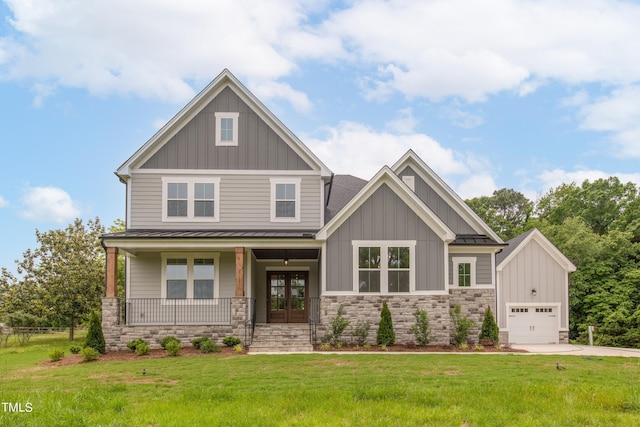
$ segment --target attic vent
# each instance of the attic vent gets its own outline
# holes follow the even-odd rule
[[[404,175],[406,176],[402,176],[402,180],[414,193],[415,191],[415,177],[412,175]]]

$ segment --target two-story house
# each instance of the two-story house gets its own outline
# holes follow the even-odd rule
[[[355,325],[358,320],[371,322],[373,342],[383,300],[390,305],[398,342],[409,342],[416,307],[428,311],[435,343],[449,343],[451,327],[449,310],[457,304],[479,325],[487,305],[500,315],[503,340],[508,341],[509,317],[500,312],[508,306],[497,307],[496,256],[506,244],[413,151],[406,152],[392,167],[384,166],[369,182],[349,175],[336,175],[226,69],[124,163],[115,172],[126,189],[126,231],[103,235],[102,242],[106,250],[106,295],[103,301],[103,327],[108,349],[123,349],[131,339],[142,337],[156,345],[161,337],[174,334],[185,342],[200,335],[219,339],[230,334],[240,337],[246,345],[255,344],[261,334],[286,344],[301,338],[308,349],[343,305],[345,316]],[[125,295],[117,297],[117,253],[125,254]],[[515,292],[508,308],[545,302],[541,291],[533,302]],[[558,321],[550,326],[556,342],[569,325]],[[557,309],[566,317],[566,303]],[[566,286],[555,293],[566,294]]]

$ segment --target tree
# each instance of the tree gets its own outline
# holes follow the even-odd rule
[[[381,345],[389,346],[395,344],[395,333],[393,329],[392,317],[386,301],[383,301],[383,307],[381,313],[381,320],[378,329],[376,339],[376,344]]]
[[[106,350],[106,346],[105,339],[103,333],[100,316],[97,311],[92,311],[90,316],[87,334],[85,338],[84,347],[90,347],[96,350],[101,354],[105,354]]]
[[[117,288],[118,296],[122,297],[124,296],[125,278],[125,268],[124,266],[125,262],[125,258],[123,254],[119,252],[117,259],[118,266],[117,273]],[[113,224],[109,227],[108,232],[111,233],[116,233],[126,231],[126,226],[125,222],[121,219],[116,219]]]
[[[512,189],[504,188],[493,192],[492,196],[484,196],[465,201],[489,226],[505,240],[510,239],[522,233],[533,210],[533,203],[526,198],[523,194]]]
[[[493,343],[498,342],[499,338],[499,328],[496,322],[493,314],[490,307],[488,306],[485,311],[483,321],[479,338],[480,341],[493,341]]]
[[[39,288],[37,298],[45,310],[48,319],[59,322],[69,327],[69,339],[73,340],[76,325],[87,318],[91,311],[99,308],[103,291],[104,265],[104,255],[98,239],[104,232],[104,228],[97,217],[95,220],[89,220],[85,226],[81,219],[77,219],[64,230],[52,230],[45,232],[36,231],[36,237],[40,246],[34,250],[29,249],[23,253],[23,260],[18,263],[18,273],[24,275],[20,286]]]

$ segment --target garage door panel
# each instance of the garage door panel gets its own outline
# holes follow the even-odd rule
[[[558,342],[558,318],[557,307],[521,307],[513,306],[508,311],[509,342],[515,344],[545,344]]]

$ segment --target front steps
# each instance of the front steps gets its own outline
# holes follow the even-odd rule
[[[309,331],[309,324],[305,323],[268,323],[260,323],[255,325],[253,341],[249,348],[249,353],[269,353],[289,352],[293,353],[298,352],[312,352],[314,347],[310,344]]]

